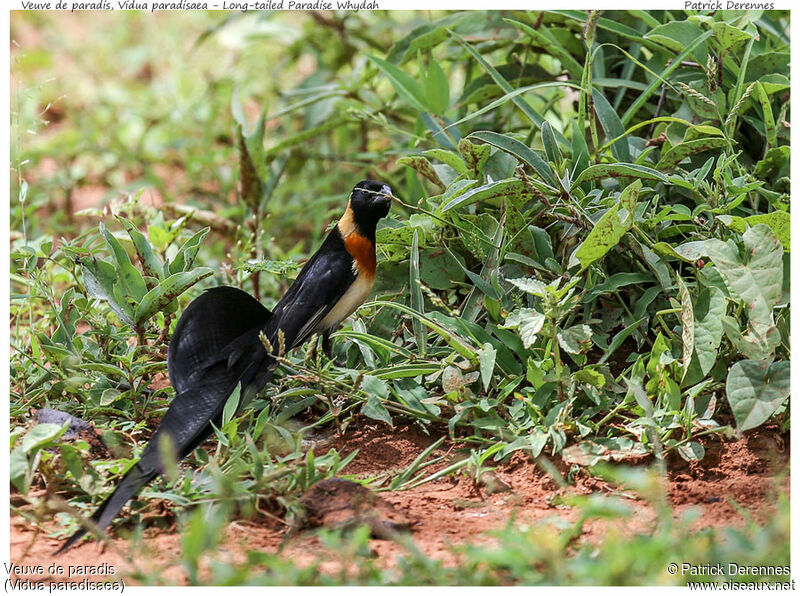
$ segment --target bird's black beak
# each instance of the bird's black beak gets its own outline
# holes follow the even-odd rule
[[[391,188],[387,185],[384,184],[381,189],[376,199],[376,200],[381,206],[385,206],[386,210],[387,215],[391,205],[391,199],[393,195]]]

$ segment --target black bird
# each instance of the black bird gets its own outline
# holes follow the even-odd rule
[[[376,269],[375,238],[377,222],[389,213],[392,192],[388,185],[372,180],[363,180],[353,188],[344,214],[317,251],[307,262],[289,289],[271,312],[252,296],[237,288],[224,286],[208,290],[191,302],[178,321],[168,351],[168,373],[176,395],[137,463],[127,472],[114,491],[90,518],[99,529],[106,528],[126,503],[163,470],[161,441],[167,436],[176,460],[183,459],[212,434],[212,423],[218,426],[228,397],[241,384],[240,406],[266,385],[278,364],[259,338],[262,331],[276,355],[281,347],[286,353],[316,333],[321,335],[324,350],[330,355],[330,334],[363,303],[374,285]],[[56,554],[67,551],[87,532],[82,527],[64,543]]]

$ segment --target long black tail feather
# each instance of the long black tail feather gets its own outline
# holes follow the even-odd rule
[[[221,287],[207,291],[192,302],[181,316],[170,344],[168,356],[168,370],[176,395],[162,420],[145,448],[139,461],[123,478],[117,487],[90,518],[96,528],[105,529],[126,503],[163,470],[161,440],[167,436],[177,460],[183,459],[212,434],[211,422],[219,424],[226,401],[238,384],[242,384],[242,397],[262,389],[271,377],[277,363],[267,353],[257,336],[272,314],[249,294],[235,288]],[[55,554],[61,554],[76,544],[88,531],[83,526],[67,540]]]
[[[126,503],[159,473],[155,470],[146,472],[137,464],[128,471],[112,494],[107,498],[89,519],[93,522],[97,528],[103,529],[109,525],[113,519]],[[66,551],[81,539],[87,532],[87,527],[81,527],[54,554],[59,555]]]

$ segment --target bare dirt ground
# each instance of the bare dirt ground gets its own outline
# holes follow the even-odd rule
[[[520,452],[496,467],[494,474],[501,492],[492,492],[466,475],[449,476],[409,490],[379,493],[396,517],[410,524],[412,538],[422,552],[449,565],[457,561],[451,547],[467,543],[492,545],[491,531],[501,529],[513,518],[516,524],[531,524],[553,515],[574,523],[578,514],[555,496],[627,493],[581,471],[573,484],[560,487],[547,472]],[[700,510],[696,528],[740,526],[745,522],[737,507],[742,507],[757,521],[772,513],[777,492],[789,494],[789,435],[780,433],[774,428],[764,428],[732,441],[707,441],[705,460],[693,465],[671,457],[665,493],[677,516],[692,508]],[[344,472],[355,477],[374,477],[409,464],[434,440],[415,427],[397,428],[388,434],[385,427],[371,425],[349,430],[343,437],[334,438],[329,445],[347,453],[359,449],[357,457]],[[246,550],[277,552],[283,543],[282,555],[299,565],[310,563],[325,552],[312,532],[300,532],[287,539],[287,525],[279,520],[264,517],[230,523],[220,552],[234,561],[242,561]],[[16,516],[11,519],[11,561],[47,567],[55,561],[53,554],[60,542],[47,536],[48,525],[38,534],[28,521]],[[128,542],[115,536],[110,547],[89,541],[74,548],[56,560],[60,565],[113,565],[118,579],[133,568],[126,557]],[[146,560],[138,559],[137,568],[146,570],[151,563],[161,569],[180,553],[180,539],[175,530],[146,529]],[[631,495],[633,514],[619,530],[625,533],[647,532],[655,519],[653,507]],[[373,539],[370,545],[382,564],[389,566],[405,551],[391,540]],[[583,540],[600,541],[609,524],[593,520],[585,525]],[[164,573],[171,582],[186,583],[186,576],[175,564]],[[439,454],[457,457],[457,453],[440,450]],[[568,469],[553,461],[563,475]],[[153,507],[163,512],[163,504],[156,502]]]

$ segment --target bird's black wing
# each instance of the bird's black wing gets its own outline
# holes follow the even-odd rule
[[[263,329],[272,313],[250,295],[237,288],[224,286],[209,289],[189,304],[180,317],[169,345],[168,360],[168,369],[170,381],[176,392],[181,393],[193,385],[192,380],[204,377],[209,366],[228,358],[224,348],[254,328]]]
[[[307,263],[290,289],[275,307],[273,313],[266,326],[266,334],[273,346],[277,346],[278,329],[283,330],[285,351],[299,345],[317,330],[317,326],[337,303],[356,279],[356,273],[353,269],[353,258],[345,251],[340,236],[341,250],[329,250],[332,236],[330,235],[321,248]]]

